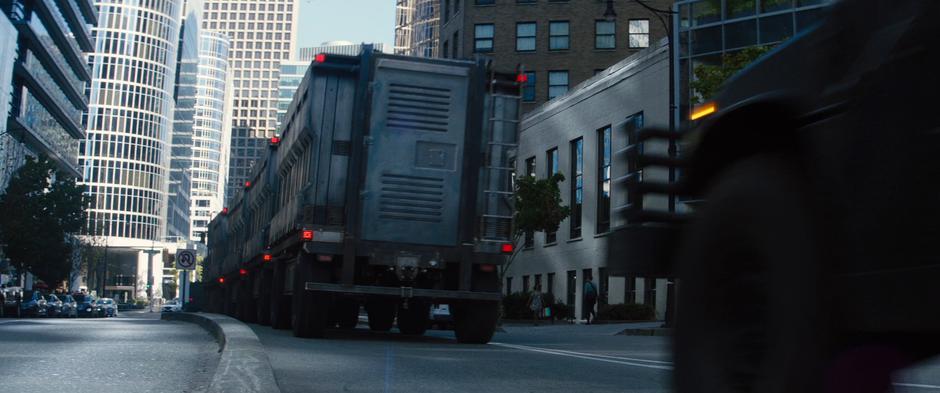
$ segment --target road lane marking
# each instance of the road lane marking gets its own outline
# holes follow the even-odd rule
[[[663,370],[670,370],[674,369],[671,365],[657,364],[637,363],[637,361],[657,363],[663,363],[665,362],[636,359],[633,361],[615,360],[617,357],[602,355],[597,355],[578,352],[557,350],[519,345],[491,342],[490,345],[498,346],[508,348],[533,352],[584,359],[617,364]]]
[[[927,389],[940,389],[940,386],[936,385],[919,384],[907,383],[892,383],[893,386],[904,387],[920,388]]]

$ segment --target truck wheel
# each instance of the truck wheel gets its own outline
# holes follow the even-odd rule
[[[455,304],[454,311],[454,327],[456,337],[459,343],[482,344],[488,343],[492,338],[495,332],[498,315],[498,310],[499,302],[493,301],[467,301],[460,304]]]
[[[409,299],[408,309],[404,308],[404,304],[399,305],[397,318],[399,331],[403,334],[410,335],[423,335],[427,330],[429,323],[430,303],[421,300]]]
[[[341,329],[354,329],[358,324],[360,307],[359,303],[356,299],[348,298],[343,299],[339,299],[335,308],[336,314],[336,321]]]
[[[254,300],[252,292],[251,282],[250,279],[244,281],[239,284],[238,289],[239,293],[237,299],[238,319],[246,323],[251,323],[255,322],[256,313],[254,305]]]
[[[819,392],[825,363],[828,325],[823,317],[825,307],[821,289],[821,262],[810,200],[811,192],[794,161],[775,154],[745,159],[732,165],[719,175],[705,195],[705,205],[685,230],[679,252],[677,330],[675,341],[675,385],[678,392]]]
[[[393,299],[379,298],[374,298],[367,301],[366,308],[368,315],[368,319],[370,330],[377,331],[386,332],[391,329],[395,321],[396,307],[397,302]]]
[[[272,279],[271,276],[271,270],[267,269],[259,269],[257,279],[261,281],[257,284],[261,287],[256,302],[256,320],[259,325],[271,325],[271,317],[270,287]]]
[[[283,263],[278,263],[274,268],[271,277],[271,283],[270,287],[271,291],[270,298],[270,315],[271,326],[276,329],[287,329],[291,328],[291,298],[284,295],[285,267]]]
[[[329,272],[312,258],[302,254],[295,263],[294,280],[292,299],[293,304],[292,321],[293,333],[295,337],[309,338],[316,337],[323,337],[324,330],[329,322],[329,310],[331,306],[331,298],[330,293],[314,291],[306,291],[305,286],[306,281],[321,282],[329,282]]]

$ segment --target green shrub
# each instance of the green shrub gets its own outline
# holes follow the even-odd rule
[[[552,317],[556,320],[568,320],[573,318],[574,309],[566,304],[558,302],[555,302],[550,306],[552,310]]]
[[[655,319],[655,310],[651,305],[643,304],[614,304],[612,305],[603,305],[598,307],[597,319],[602,320],[635,321],[647,321]]]
[[[532,312],[528,307],[528,305],[530,294],[521,292],[516,292],[508,295],[503,298],[503,318],[510,319],[528,319],[532,318]]]

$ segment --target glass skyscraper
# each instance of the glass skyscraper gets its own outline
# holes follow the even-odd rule
[[[440,30],[440,0],[396,0],[396,18],[394,52],[396,54],[425,57],[438,57],[438,45]]]

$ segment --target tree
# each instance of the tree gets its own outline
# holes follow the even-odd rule
[[[772,49],[772,46],[757,46],[755,47],[750,47],[734,53],[727,53],[723,55],[721,65],[716,65],[700,64],[694,68],[693,73],[695,78],[690,82],[690,86],[696,94],[692,95],[693,104],[699,104],[712,98],[720,89],[725,81],[742,69]]]
[[[16,271],[28,271],[51,286],[68,278],[72,265],[72,242],[70,237],[78,232],[85,222],[85,210],[86,202],[82,186],[78,185],[75,179],[66,175],[51,161],[44,157],[26,157],[25,164],[16,171],[0,201],[0,239],[5,245],[5,251]]]
[[[501,288],[506,273],[522,248],[520,244],[526,233],[535,232],[553,232],[558,230],[561,222],[570,215],[570,207],[563,205],[559,185],[565,178],[563,174],[557,173],[548,179],[537,179],[532,176],[521,176],[516,179],[513,198],[514,203],[513,234],[513,251],[504,265],[500,269],[499,279]]]

